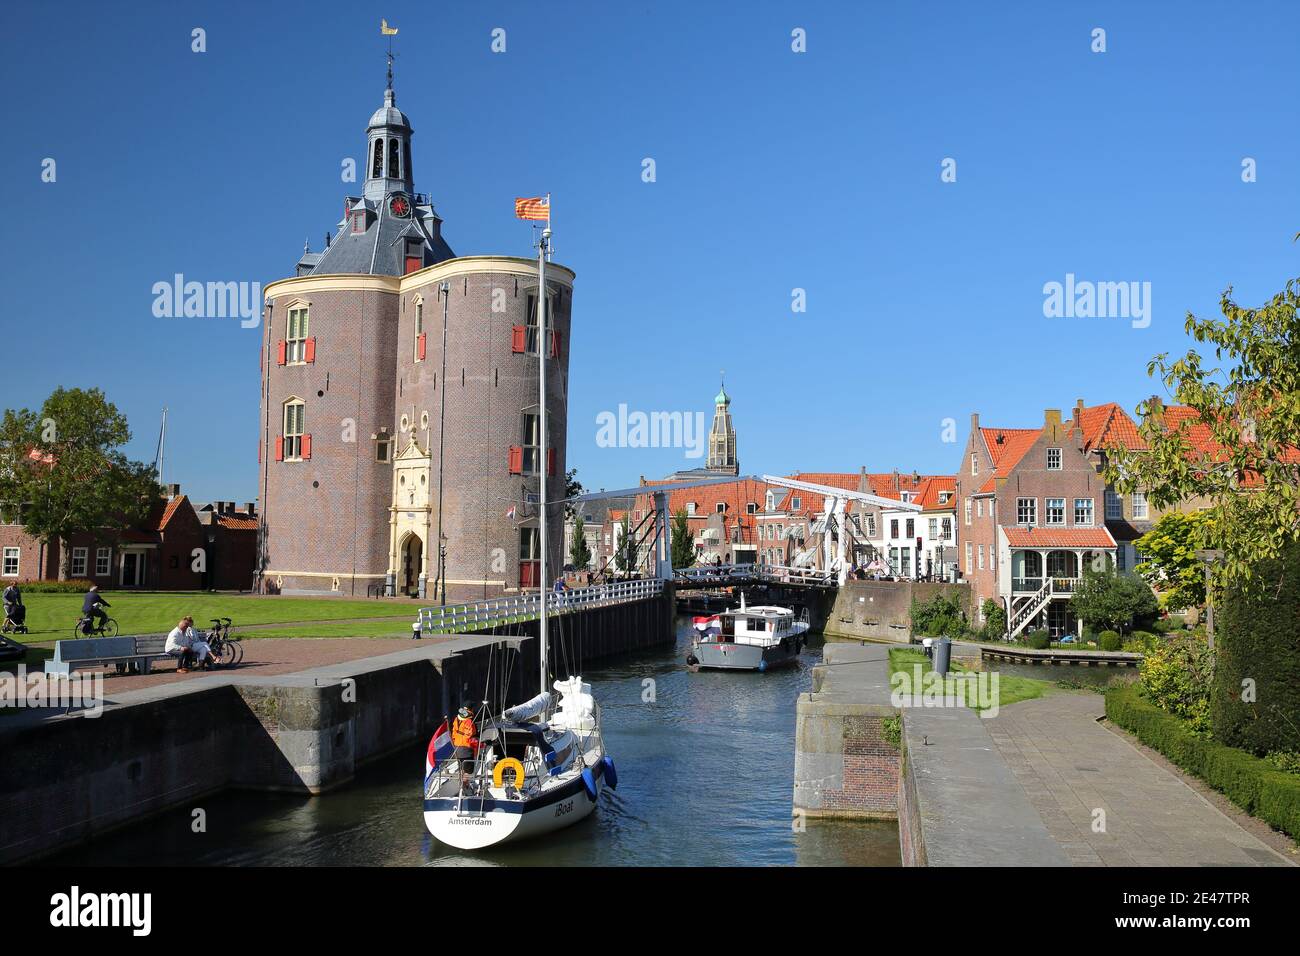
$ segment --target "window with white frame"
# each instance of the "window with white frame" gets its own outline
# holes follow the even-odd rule
[[[1045,524],[1052,525],[1065,525],[1065,498],[1045,498]]]
[[[688,516],[692,516],[696,514],[697,503],[692,501],[687,503],[686,508]]]
[[[88,557],[88,549],[85,547],[74,547],[72,551],[70,572],[72,576],[80,578],[85,577],[86,573]]]
[[[867,536],[874,538],[876,535],[876,516],[873,512],[866,515],[867,531]]]
[[[300,400],[290,400],[284,404],[283,421],[283,459],[288,460],[300,460],[302,452],[302,440],[304,433],[304,403]]]
[[[1148,517],[1148,503],[1144,492],[1138,492],[1136,491],[1132,493],[1132,502],[1133,518],[1136,520],[1146,520]]]
[[[965,552],[965,573],[969,574],[972,573],[973,565],[973,546],[971,542],[967,542]]]
[[[983,544],[977,545],[977,567],[979,570],[983,570],[985,565],[984,558],[985,552],[985,548]]]
[[[726,513],[726,502],[716,502],[715,507],[715,512],[721,514]]]
[[[928,519],[928,532],[929,536],[932,540],[938,537],[938,518],[931,517],[933,518]]]
[[[990,498],[988,502],[988,514],[990,518],[994,518],[995,512],[996,499]]]
[[[890,539],[896,539],[899,537],[899,523],[898,519],[891,519],[890,524]]]
[[[942,536],[944,540],[950,540],[952,537],[952,519],[945,516],[942,520]]]
[[[756,514],[758,509],[757,504],[753,502],[748,502],[746,505],[746,513],[750,515]]]
[[[18,576],[20,567],[20,549],[17,547],[4,547],[3,552],[2,559],[0,559],[0,575],[7,577],[14,577]]]
[[[290,309],[287,316],[286,341],[286,362],[291,364],[306,362],[306,342],[308,338],[309,312],[308,308],[304,306]]]
[[[95,576],[106,576],[110,573],[111,565],[111,548],[107,547],[100,547],[96,549],[95,568]]]
[[[1105,519],[1116,520],[1122,519],[1123,515],[1122,499],[1113,489],[1107,488],[1105,491]]]
[[[1037,502],[1037,498],[1027,497],[1017,498],[1017,524],[1034,526],[1037,522],[1037,514],[1036,510]]]
[[[983,499],[976,499],[976,517],[982,518],[984,514],[983,503]]]
[[[791,510],[796,512],[801,510],[802,504],[800,496],[793,496],[791,499]]]
[[[971,476],[978,476],[978,457],[976,453],[972,453],[970,457],[970,472]]]
[[[968,497],[965,501],[964,511],[965,525],[969,527],[972,523],[972,500]]]
[[[1048,470],[1062,470],[1062,448],[1048,448],[1046,451],[1046,466]]]
[[[1091,498],[1076,498],[1074,501],[1074,524],[1082,526],[1091,526],[1094,522],[1094,500]]]

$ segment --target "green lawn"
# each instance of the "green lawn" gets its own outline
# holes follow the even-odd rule
[[[1019,701],[1039,698],[1057,689],[1053,682],[1035,679],[999,674],[997,706],[1002,706]],[[922,674],[930,673],[932,669],[930,660],[921,649],[908,648],[890,648],[889,655],[891,674],[900,672],[911,675],[915,664],[922,664]],[[968,672],[968,668],[954,661],[945,680],[945,694],[956,694],[956,680],[964,679],[952,676],[954,672]]]
[[[117,621],[122,634],[151,633],[170,630],[183,615],[191,615],[200,629],[208,627],[210,618],[231,617],[236,628],[242,625],[342,621],[354,619],[403,616],[412,622],[416,617],[417,605],[406,601],[220,594],[200,592],[152,592],[108,591],[103,594],[111,606],[106,612]],[[30,634],[14,636],[16,640],[30,642],[69,638],[80,613],[82,594],[30,593],[24,595]],[[278,633],[274,636],[325,636],[320,626]],[[396,636],[410,633],[410,624],[392,620],[385,625]],[[355,633],[363,625],[353,625],[345,630]],[[336,631],[330,636],[343,636],[343,631]],[[363,636],[377,636],[379,632],[375,631]]]

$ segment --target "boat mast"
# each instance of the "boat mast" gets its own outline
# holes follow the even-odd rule
[[[163,407],[162,414],[160,432],[156,454],[155,466],[157,474],[157,480],[159,484],[163,484],[163,475],[165,448],[165,438],[166,430],[167,408]]]
[[[539,282],[537,299],[538,317],[539,389],[539,455],[538,462],[539,484],[538,520],[539,568],[539,636],[540,658],[540,692],[547,693],[548,675],[547,560],[547,467],[548,461],[546,399],[546,355],[549,344],[546,325],[547,301],[545,278],[545,262],[551,234],[549,212],[549,193],[547,226],[542,232],[539,244],[538,267]]]

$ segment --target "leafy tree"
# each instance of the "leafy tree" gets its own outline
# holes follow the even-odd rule
[[[61,542],[74,534],[89,533],[102,540],[144,518],[160,490],[152,466],[128,460],[120,450],[131,438],[126,418],[98,389],[85,390],[57,388],[45,401],[39,411],[7,409],[0,425],[0,503],[16,515],[30,535],[51,542]],[[67,580],[70,561],[69,548],[60,547],[59,580]]]
[[[583,485],[577,478],[577,468],[571,468],[566,471],[565,478],[565,498],[570,499],[583,494],[585,490]],[[572,519],[577,512],[572,502],[565,502],[565,515],[567,519]]]
[[[1086,566],[1070,600],[1070,607],[1087,628],[1094,630],[1110,629],[1121,632],[1131,631],[1136,624],[1153,621],[1159,613],[1158,601],[1148,585],[1138,576],[1120,572],[1108,566],[1100,571]]]
[[[581,515],[577,515],[574,523],[569,554],[570,562],[577,570],[588,569],[592,559],[592,554],[586,540],[584,520]]]
[[[1195,553],[1205,546],[1208,518],[1205,512],[1185,512],[1171,511],[1162,516],[1151,530],[1137,540],[1136,547],[1145,560],[1134,568],[1150,585],[1165,591],[1167,608],[1172,611],[1204,604],[1206,596],[1205,567]]]
[[[1007,629],[1007,622],[1005,610],[1001,602],[994,599],[986,599],[981,606],[982,611],[985,622],[983,636],[985,640],[1000,640],[1005,636]]]
[[[682,508],[674,516],[671,527],[671,558],[674,568],[688,568],[695,563],[696,557],[693,538],[686,509]]]
[[[618,538],[618,544],[614,557],[615,568],[621,573],[627,573],[636,567],[636,547],[631,532],[629,515],[625,514],[620,523],[621,532]]]
[[[1217,583],[1251,578],[1260,559],[1278,558],[1300,535],[1300,384],[1300,318],[1300,279],[1290,279],[1283,290],[1259,308],[1243,308],[1233,301],[1231,286],[1221,296],[1222,319],[1199,319],[1189,312],[1184,328],[1197,342],[1212,345],[1214,367],[1207,367],[1195,347],[1173,362],[1162,352],[1148,364],[1148,375],[1157,375],[1179,404],[1193,408],[1196,418],[1163,428],[1163,415],[1154,402],[1138,406],[1147,450],[1109,449],[1105,478],[1123,491],[1142,490],[1156,507],[1171,506],[1195,497],[1208,501],[1207,546],[1225,551],[1223,561],[1215,569]],[[1204,438],[1211,442],[1212,454],[1195,454],[1195,444],[1205,445]]]

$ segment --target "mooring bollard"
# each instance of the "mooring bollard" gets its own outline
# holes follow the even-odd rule
[[[422,638],[421,627],[421,623],[419,621],[412,623],[412,640],[419,640]]]

